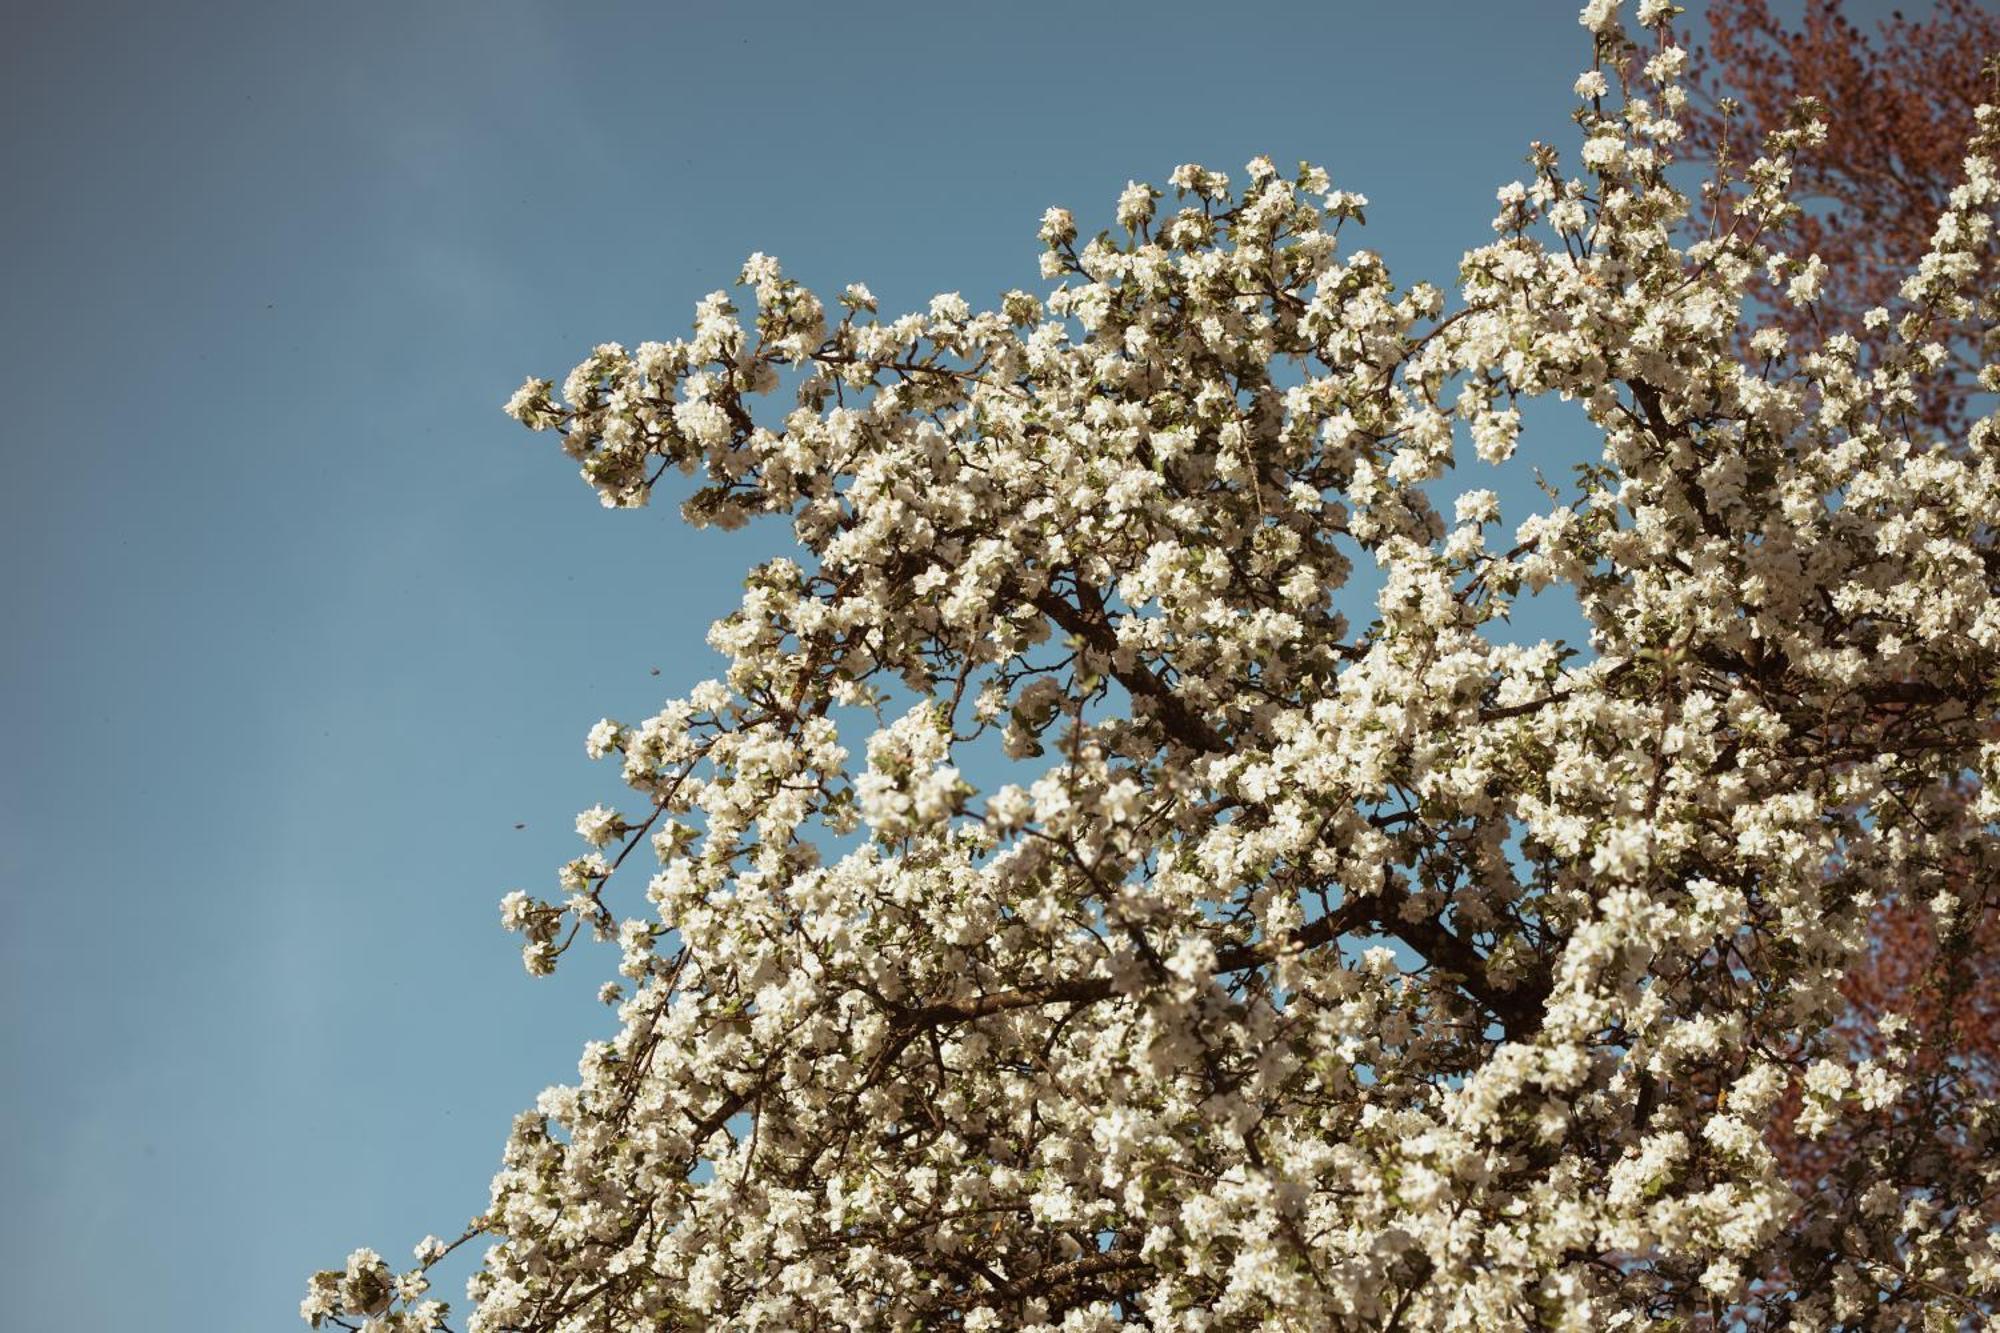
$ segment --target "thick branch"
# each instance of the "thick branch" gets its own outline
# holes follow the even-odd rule
[[[1109,668],[1111,676],[1132,695],[1146,699],[1171,737],[1189,748],[1206,754],[1229,749],[1227,740],[1193,712],[1160,678],[1142,667],[1119,668],[1113,662]],[[1111,658],[1118,648],[1116,633],[1104,619],[1091,619],[1053,590],[1045,590],[1034,597],[1033,604],[1065,630],[1084,640],[1088,645]]]
[[[1110,978],[1092,977],[997,992],[961,1000],[939,1002],[898,1012],[895,1025],[913,1032],[929,1028],[953,1025],[1016,1010],[1062,1003],[1091,1003],[1110,998],[1117,990]],[[1373,904],[1356,899],[1278,939],[1234,946],[1218,952],[1213,975],[1221,976],[1269,963],[1287,951],[1315,948],[1368,921]]]

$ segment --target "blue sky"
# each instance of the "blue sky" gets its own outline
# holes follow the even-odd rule
[[[672,506],[606,514],[549,442],[505,421],[498,406],[528,372],[559,378],[594,342],[675,336],[695,302],[762,249],[824,293],[865,280],[892,312],[955,289],[977,304],[1036,279],[1036,219],[1061,202],[1094,231],[1129,177],[1162,182],[1176,162],[1318,161],[1373,201],[1363,238],[1405,279],[1448,279],[1534,137],[1570,145],[1568,84],[1589,56],[1573,3],[893,5],[263,4],[21,6],[0,59],[0,226],[10,260],[0,351],[10,382],[0,520],[6,625],[0,722],[13,760],[0,771],[0,1105],[0,1266],[17,1328],[286,1327],[309,1272],[369,1243],[400,1264],[425,1231],[451,1236],[480,1206],[508,1123],[609,1021],[587,995],[611,964],[531,982],[496,917],[508,888],[549,886],[579,808],[616,795],[615,775],[584,760],[582,735],[601,714],[637,716],[720,666],[701,638],[781,532],[690,533]],[[1561,466],[1578,442],[1527,440]],[[461,1304],[462,1265],[441,1293]]]

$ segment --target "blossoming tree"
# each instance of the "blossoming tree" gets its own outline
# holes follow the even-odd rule
[[[1965,1092],[1888,1011],[1864,1051],[1843,1026],[1842,979],[1886,901],[1919,901],[1941,948],[1995,889],[2000,665],[2000,424],[1941,437],[1913,409],[1948,343],[1993,320],[1999,112],[1980,111],[1966,169],[1912,275],[1881,365],[1860,370],[1853,335],[1736,337],[1752,275],[1778,274],[1786,302],[1814,303],[1824,263],[1774,250],[1793,154],[1823,131],[1807,124],[1773,134],[1736,184],[1729,229],[1677,245],[1687,203],[1666,172],[1685,102],[1666,0],[1642,0],[1630,37],[1614,0],[1591,0],[1595,68],[1579,79],[1580,170],[1539,144],[1453,292],[1398,286],[1346,233],[1365,203],[1315,170],[1252,162],[1241,188],[1196,165],[1119,197],[1115,230],[1085,242],[1067,211],[1043,220],[1045,296],[1016,290],[980,313],[954,295],[891,321],[856,287],[833,313],[761,255],[744,267],[753,314],[716,293],[685,340],[596,349],[561,387],[531,379],[508,410],[560,440],[608,505],[641,505],[675,468],[701,477],[682,511],[697,524],[788,517],[801,554],[753,570],[742,606],[711,631],[729,671],[643,721],[599,723],[588,748],[620,764],[633,800],[578,821],[594,850],[562,869],[563,895],[505,902],[531,972],[552,970],[583,934],[619,942],[618,1033],[515,1124],[477,1240],[471,1330],[1341,1328],[1860,1327],[1972,1324],[2000,1292],[2000,1108]],[[446,1322],[423,1273],[449,1247],[429,1238],[406,1273],[366,1249],[311,1282],[311,1322],[412,1330]],[[1573,399],[1602,441],[1602,460],[1506,523],[1482,472],[1533,464],[1519,402]],[[1587,654],[1500,633],[1514,597],[1566,590],[1591,626]],[[1762,1133],[1789,1094],[1802,1132],[1848,1146],[1802,1198]]]

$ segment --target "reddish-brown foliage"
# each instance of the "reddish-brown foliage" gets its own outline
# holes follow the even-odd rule
[[[1956,928],[1942,931],[1928,908],[1897,900],[1877,911],[1872,950],[1843,985],[1851,1007],[1840,1028],[1854,1057],[1892,1058],[1879,1024],[1891,1012],[1909,1018],[1909,1034],[1899,1043],[1913,1054],[1906,1068],[1913,1076],[1904,1096],[1868,1121],[1850,1121],[1831,1135],[1809,1141],[1793,1129],[1800,1107],[1799,1086],[1791,1088],[1771,1126],[1770,1142],[1793,1179],[1806,1191],[1837,1184],[1858,1192],[1868,1168],[1867,1141],[1896,1122],[1928,1124],[1935,1150],[1961,1159],[1980,1151],[1966,1142],[1958,1109],[1974,1100],[2000,1095],[2000,907],[1987,885],[1968,882],[1955,886],[1966,901]]]
[[[1834,327],[1861,336],[1866,358],[1878,357],[1890,330],[1865,331],[1859,317],[1876,306],[1899,312],[1898,285],[1923,256],[1950,189],[1962,179],[1961,159],[1979,102],[2000,100],[1993,61],[2000,50],[2000,11],[1966,0],[1942,0],[1921,23],[1898,12],[1880,25],[1873,41],[1841,12],[1837,0],[1810,0],[1798,28],[1783,25],[1766,0],[1714,0],[1707,10],[1709,41],[1695,55],[1696,85],[1706,98],[1687,115],[1690,156],[1739,167],[1757,154],[1764,135],[1791,123],[1800,98],[1816,99],[1827,127],[1826,141],[1799,158],[1794,175],[1808,209],[1792,222],[1783,243],[1797,255],[1818,254],[1829,266],[1819,306],[1800,310],[1765,287],[1761,321],[1779,323],[1807,345]],[[1866,1167],[1873,1131],[1913,1117],[1937,1127],[1936,1149],[1955,1156],[1968,1150],[1955,1140],[1955,1105],[2000,1092],[2000,900],[1979,871],[1967,868],[1949,877],[1963,906],[1954,927],[1943,931],[1926,904],[1897,899],[1878,911],[1873,946],[1843,986],[1852,1007],[1841,1028],[1855,1057],[1887,1054],[1879,1022],[1893,1012],[1909,1018],[1915,1069],[1909,1092],[1874,1125],[1854,1122],[1815,1142],[1794,1133],[1797,1087],[1771,1128],[1771,1142],[1801,1190],[1823,1189]],[[1919,400],[1923,422],[1949,439],[1962,438],[1982,350],[1966,340],[1955,346],[1941,382]]]
[[[2000,10],[1969,0],[1941,0],[1921,23],[1897,11],[1871,38],[1842,13],[1838,0],[1809,0],[1799,27],[1786,27],[1766,0],[1715,0],[1707,8],[1708,42],[1694,53],[1695,85],[1706,97],[1684,116],[1693,157],[1742,163],[1756,156],[1765,134],[1788,126],[1801,97],[1818,101],[1828,129],[1824,144],[1799,157],[1793,179],[1806,211],[1789,226],[1788,246],[1796,255],[1818,254],[1829,266],[1821,305],[1861,332],[1855,317],[1875,306],[1898,311],[1898,287],[1924,253],[1949,190],[1962,179],[1961,159],[1978,103],[1998,100],[1992,59],[2000,52]],[[1953,373],[1921,399],[1922,420],[1941,431],[1963,428],[1978,349],[1954,346]],[[1768,316],[1797,335],[1814,336],[1817,313],[1772,300]],[[1733,115],[1721,114],[1724,97],[1741,107]]]

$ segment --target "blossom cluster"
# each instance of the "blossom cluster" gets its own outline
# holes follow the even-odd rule
[[[598,723],[587,748],[621,766],[629,808],[592,807],[556,896],[510,895],[504,917],[542,973],[583,933],[617,943],[619,1032],[516,1122],[477,1233],[490,1244],[471,1286],[471,1331],[627,1329],[1618,1328],[1679,1316],[1745,1327],[1958,1326],[2000,1299],[2000,1112],[1890,1038],[1863,1058],[1840,1032],[1841,979],[1884,901],[1922,903],[1945,950],[1995,892],[2000,765],[2000,421],[1938,439],[1911,410],[1941,342],[1994,319],[2000,113],[1983,109],[1962,182],[1908,286],[1896,354],[1864,371],[1847,332],[1737,352],[1752,278],[1785,274],[1790,301],[1815,300],[1818,264],[1768,245],[1808,123],[1774,136],[1734,183],[1733,226],[1687,245],[1670,166],[1684,101],[1671,4],[1592,0],[1576,169],[1537,144],[1531,178],[1500,189],[1494,240],[1465,256],[1456,290],[1396,286],[1378,256],[1347,244],[1367,202],[1317,169],[1251,161],[1242,182],[1195,164],[1119,195],[1114,228],[1088,240],[1065,209],[1042,220],[1044,290],[884,319],[861,286],[829,307],[759,254],[677,341],[597,347],[562,383],[530,379],[507,411],[558,439],[608,506],[642,505],[673,471],[698,477],[681,510],[696,525],[789,519],[799,556],[762,564],[710,639],[729,669],[643,721]],[[1504,523],[1495,478],[1536,460],[1521,403],[1573,401],[1603,444],[1572,490]],[[312,1283],[309,1320],[433,1327],[443,1314],[366,1250]],[[1544,588],[1572,595],[1591,628],[1588,652],[1504,633],[1514,598]],[[1790,1104],[1803,1134],[1840,1133],[1854,1153],[1809,1183],[1786,1178],[1763,1131]],[[659,864],[644,891],[618,892],[642,849]]]

